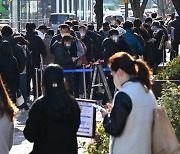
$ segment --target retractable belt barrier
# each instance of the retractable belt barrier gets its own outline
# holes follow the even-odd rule
[[[103,86],[104,88],[106,93],[109,100],[110,102],[112,99],[107,82],[105,76],[103,72],[109,72],[110,70],[110,68],[102,68],[101,62],[102,64],[104,61],[105,60],[100,60],[90,64],[86,65],[84,64],[83,63],[82,68],[76,69],[63,69],[64,73],[83,73],[83,79],[84,89],[84,93],[85,99],[87,99],[86,86],[86,80],[85,73],[91,73],[92,78],[93,76],[93,81],[91,85],[91,90],[90,97],[92,100],[93,96],[93,90],[96,80],[97,74],[99,74],[102,82],[103,82]],[[42,77],[44,69],[46,66],[43,65],[43,59],[41,55],[40,56],[41,59],[40,64],[40,68],[35,68],[36,72],[35,74],[36,76],[36,98],[40,97],[39,96],[39,85],[41,88],[42,81]],[[38,77],[38,72],[40,72],[40,84],[37,82],[39,82]],[[41,91],[43,92],[42,88]]]
[[[67,69],[63,70],[64,72],[65,73],[76,73],[89,72],[93,72],[93,69]],[[109,72],[110,70],[110,68],[103,68],[104,73],[105,72]]]

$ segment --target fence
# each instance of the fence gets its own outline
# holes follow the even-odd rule
[[[20,21],[16,21],[9,19],[0,19],[0,30],[1,30],[3,26],[8,25],[10,25],[13,29],[21,32],[25,30],[25,27],[26,23],[31,22],[35,23],[36,25],[37,26],[41,24],[43,24],[47,25],[49,20],[49,18],[41,18],[39,19],[20,19]]]

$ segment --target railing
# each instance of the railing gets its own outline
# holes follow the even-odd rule
[[[2,27],[6,25],[10,25],[13,29],[15,29],[19,31],[24,31],[25,29],[25,27],[26,23],[31,22],[35,23],[38,28],[38,25],[43,24],[47,25],[48,24],[48,20],[50,19],[46,18],[42,18],[40,19],[20,19],[20,21],[14,21],[10,19],[0,19],[0,26]]]

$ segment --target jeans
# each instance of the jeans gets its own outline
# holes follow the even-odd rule
[[[27,82],[26,73],[24,74],[20,74],[20,89],[25,101],[26,101],[28,97],[27,94]]]

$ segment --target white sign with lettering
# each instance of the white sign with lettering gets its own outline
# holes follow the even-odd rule
[[[81,123],[78,130],[77,134],[78,136],[87,137],[94,137],[95,133],[95,123],[96,113],[95,109],[93,105],[94,103],[95,105],[96,101],[83,99],[76,99],[79,105],[81,112]]]

